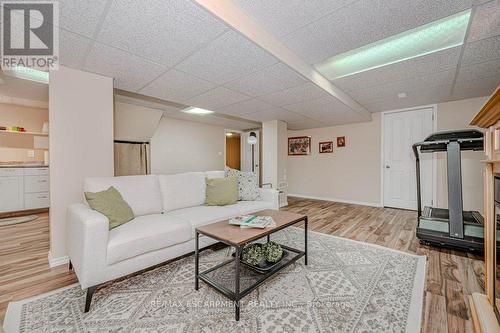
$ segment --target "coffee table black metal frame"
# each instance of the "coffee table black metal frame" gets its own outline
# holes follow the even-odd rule
[[[263,233],[262,237],[267,236],[267,241],[270,242],[270,235],[278,231],[299,223],[304,222],[304,251],[303,251],[281,244],[282,248],[290,252],[291,258],[286,260],[283,264],[279,264],[270,270],[262,274],[258,280],[244,290],[240,290],[240,271],[241,261],[236,259],[240,258],[241,252],[245,245],[253,241],[242,244],[235,244],[219,238],[213,235],[208,235],[204,233],[196,227],[195,248],[195,290],[199,290],[199,281],[200,279],[220,293],[234,302],[235,306],[235,320],[239,322],[240,314],[240,300],[257,288],[268,279],[280,271],[284,269],[304,256],[304,264],[307,265],[307,246],[308,218],[305,216],[290,224],[270,229],[268,233]],[[235,258],[223,262],[202,272],[199,272],[199,235],[201,234],[210,237],[235,248]],[[235,291],[230,290],[226,287],[211,279],[207,274],[228,265],[235,261]]]

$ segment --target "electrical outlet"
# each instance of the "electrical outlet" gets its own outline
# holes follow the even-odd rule
[[[27,156],[30,158],[34,158],[35,157],[35,153],[34,150],[28,150],[27,152]]]

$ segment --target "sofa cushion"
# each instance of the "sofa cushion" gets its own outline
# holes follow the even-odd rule
[[[162,212],[162,199],[157,175],[142,175],[140,176],[103,177],[86,178],[84,181],[84,192],[99,192],[107,189],[112,186],[116,188],[120,193],[125,201],[129,204],[136,217],[139,216],[151,214],[157,214]]]
[[[191,173],[186,173],[171,175],[160,175],[159,178],[160,187],[163,198],[163,208],[165,212],[188,207],[203,205],[205,201],[206,186],[205,181],[205,172],[189,172]]]
[[[212,223],[217,222],[234,217],[239,215],[238,210],[229,208],[227,208],[232,206],[220,207],[222,206],[197,206],[171,211],[165,215],[174,216],[188,221],[191,226],[192,230],[192,237],[195,237],[195,228],[201,226]]]
[[[226,207],[231,209],[236,210],[241,214],[243,215],[250,214],[263,210],[268,209],[274,209],[273,204],[272,202],[264,201],[240,201],[235,204],[227,206]]]
[[[217,178],[224,178],[225,176],[225,172],[223,171],[206,171],[205,174],[206,178],[212,179]]]
[[[107,263],[110,265],[132,257],[188,241],[192,238],[191,227],[187,221],[163,214],[155,214],[137,217],[131,221],[112,230],[109,233],[107,252]]]

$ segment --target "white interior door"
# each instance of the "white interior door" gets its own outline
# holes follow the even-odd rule
[[[384,206],[391,207],[415,210],[417,208],[416,193],[416,174],[415,157],[412,149],[412,145],[417,142],[423,141],[426,137],[434,132],[434,125],[433,108],[424,108],[414,110],[401,112],[387,113],[383,115],[384,127]],[[434,158],[434,154],[422,154],[421,157],[421,185],[422,201],[423,205],[432,205],[434,201],[435,175]]]
[[[241,156],[241,171],[252,171],[252,145],[248,144],[247,140],[250,132],[241,133],[240,140],[241,148],[240,152]],[[257,179],[261,179],[259,177],[260,153],[259,149],[260,143],[260,131],[256,130],[255,132],[257,137],[257,144],[254,145],[254,149],[253,153],[254,159],[253,158],[254,164],[254,170],[257,175]]]

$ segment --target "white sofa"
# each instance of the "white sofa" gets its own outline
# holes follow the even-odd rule
[[[74,270],[83,289],[87,288],[87,300],[84,311],[88,311],[93,293],[100,284],[135,272],[194,251],[195,228],[242,214],[248,214],[265,209],[279,209],[278,191],[270,189],[260,189],[260,201],[240,201],[236,204],[225,206],[205,206],[205,178],[215,178],[224,177],[224,171],[212,171],[210,172],[194,172],[171,175],[158,175],[88,178],[84,182],[84,191],[97,192],[113,186],[117,189],[133,210],[135,217],[132,221],[111,230],[107,218],[84,203],[73,204],[68,208],[67,219],[67,243],[70,265]],[[200,236],[200,248],[216,242],[207,237]]]

